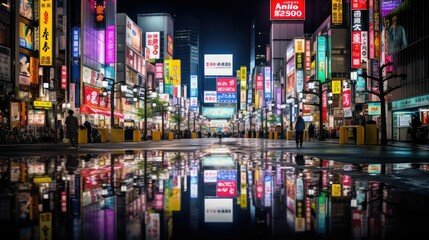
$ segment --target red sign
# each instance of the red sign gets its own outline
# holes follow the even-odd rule
[[[217,197],[236,197],[237,193],[236,192],[236,181],[234,180],[218,180],[217,183]]]
[[[217,92],[220,93],[235,93],[236,91],[236,78],[232,78],[217,78]]]
[[[352,64],[351,68],[360,68],[361,66],[361,48],[362,44],[361,31],[353,31],[352,34],[351,52]]]
[[[367,0],[351,0],[351,10],[367,10]]]
[[[343,109],[348,108],[352,107],[351,106],[351,98],[350,89],[346,90],[343,90],[342,95],[342,99]]]
[[[61,68],[61,89],[66,89],[67,85],[67,70],[65,65],[62,65]]]
[[[263,90],[264,90],[263,80],[263,76],[260,74],[256,76],[256,91]]]
[[[99,106],[100,98],[100,91],[99,89],[87,86],[84,86],[84,104],[92,106]]]
[[[271,0],[270,5],[270,19],[273,20],[305,20],[305,0]]]

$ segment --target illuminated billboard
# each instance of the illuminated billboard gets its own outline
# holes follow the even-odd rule
[[[231,54],[205,54],[204,57],[204,76],[232,76],[233,74],[233,55]]]
[[[202,110],[202,115],[207,117],[211,119],[231,118],[234,114],[234,107],[204,107]]]
[[[305,0],[271,0],[270,3],[270,20],[305,20]]]
[[[233,222],[233,199],[231,198],[227,198],[223,199],[204,199],[204,222]]]
[[[53,37],[55,36],[53,30],[53,23],[54,19],[53,12],[53,0],[45,0],[40,4],[39,9],[40,16],[44,16],[39,19],[39,32],[40,30],[39,37],[39,57],[40,63],[39,61],[40,66],[53,66]]]
[[[142,31],[127,15],[126,17],[126,45],[130,47],[139,54],[141,55],[142,53]]]

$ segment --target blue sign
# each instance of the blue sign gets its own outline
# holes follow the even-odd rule
[[[235,93],[217,93],[217,102],[236,102],[237,100],[237,94]]]
[[[76,27],[72,28],[72,58],[80,58],[80,28]]]

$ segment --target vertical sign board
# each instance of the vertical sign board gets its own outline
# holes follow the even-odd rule
[[[326,78],[326,37],[324,36],[318,36],[317,41],[317,81],[318,79],[321,83],[325,82]]]
[[[115,26],[111,25],[113,26],[107,26],[106,31],[106,37],[105,56],[105,60],[106,64],[110,64],[115,63],[115,35],[116,37],[115,30]]]
[[[331,21],[333,25],[342,25],[343,23],[343,0],[332,0],[332,10]]]
[[[53,27],[53,0],[40,0],[39,11],[40,9],[39,26],[40,31],[39,44],[40,49],[39,52],[39,56],[40,66],[53,66],[53,40],[54,36]]]
[[[351,35],[352,33],[351,40],[351,68],[361,68],[361,61],[363,60],[367,61],[368,55],[368,45],[367,41],[368,41],[367,31],[368,27],[367,26],[368,22],[367,13],[367,0],[358,1],[354,0],[351,3]]]

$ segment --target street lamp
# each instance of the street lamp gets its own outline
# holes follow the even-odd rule
[[[182,120],[182,116],[181,112],[183,107],[181,106],[181,102],[178,102],[180,103],[175,105],[176,116],[175,116],[177,120],[178,130],[178,137],[176,138],[181,139],[181,131],[180,127]]]
[[[327,84],[328,86],[331,82],[330,80],[326,80],[326,81],[322,83],[321,81],[312,79],[314,80],[308,80],[309,86],[309,88],[313,91],[307,91],[303,90],[302,93],[305,94],[313,94],[317,96],[318,98],[318,104],[310,103],[304,103],[307,105],[311,105],[318,106],[319,110],[319,139],[317,140],[323,140],[323,113],[322,108],[323,110],[323,104],[322,97],[324,92],[328,91],[329,88],[323,89],[323,85]],[[304,97],[303,102],[305,102],[306,101]],[[317,86],[317,90],[315,89]]]
[[[281,128],[281,132],[280,139],[283,139],[284,137],[284,120],[283,122],[284,111],[286,107],[287,106],[283,103],[282,105],[281,103],[280,110],[280,114]]]
[[[387,145],[387,136],[386,115],[385,96],[399,88],[403,85],[398,85],[393,87],[386,90],[384,88],[384,83],[390,79],[399,78],[404,81],[407,77],[407,74],[399,74],[395,73],[388,76],[383,76],[383,69],[389,66],[391,66],[394,64],[392,62],[388,62],[378,67],[378,75],[379,77],[367,75],[367,63],[363,60],[361,66],[362,72],[361,76],[365,79],[368,78],[376,82],[378,86],[377,93],[372,90],[365,91],[377,96],[380,100],[380,108],[381,114],[380,118],[381,130],[381,137],[380,141],[381,145]]]
[[[298,101],[298,99],[292,96],[289,96],[287,99],[287,103],[289,104],[289,108],[290,124],[290,130],[294,129],[293,128],[293,107],[297,107]]]
[[[152,93],[152,92],[144,86],[135,85],[133,88],[134,97],[134,101],[136,101],[139,99],[141,99],[140,93],[142,92],[139,90],[143,88],[144,92],[143,90],[144,111],[144,121],[143,140],[146,141],[147,141],[147,114],[148,116],[147,109],[148,98]]]
[[[161,135],[162,133],[161,139],[164,139],[164,133],[165,135],[164,126],[164,118],[165,112],[165,108],[166,106],[168,110],[170,106],[168,103],[167,105],[161,104],[161,126],[162,130],[160,131],[162,131]]]
[[[121,85],[121,88],[120,92],[122,92],[126,91],[127,87],[127,85],[123,85],[121,84],[125,84],[125,81],[119,81],[117,82],[113,82],[113,83],[110,90],[111,94],[110,95],[110,99],[111,121],[111,128],[113,128],[114,124],[114,114],[115,106],[114,102],[115,98],[114,97],[114,93],[118,91],[115,91],[115,86],[119,84]],[[102,81],[103,91],[102,93],[104,97],[105,96],[107,95],[107,89],[109,81],[106,79]]]

